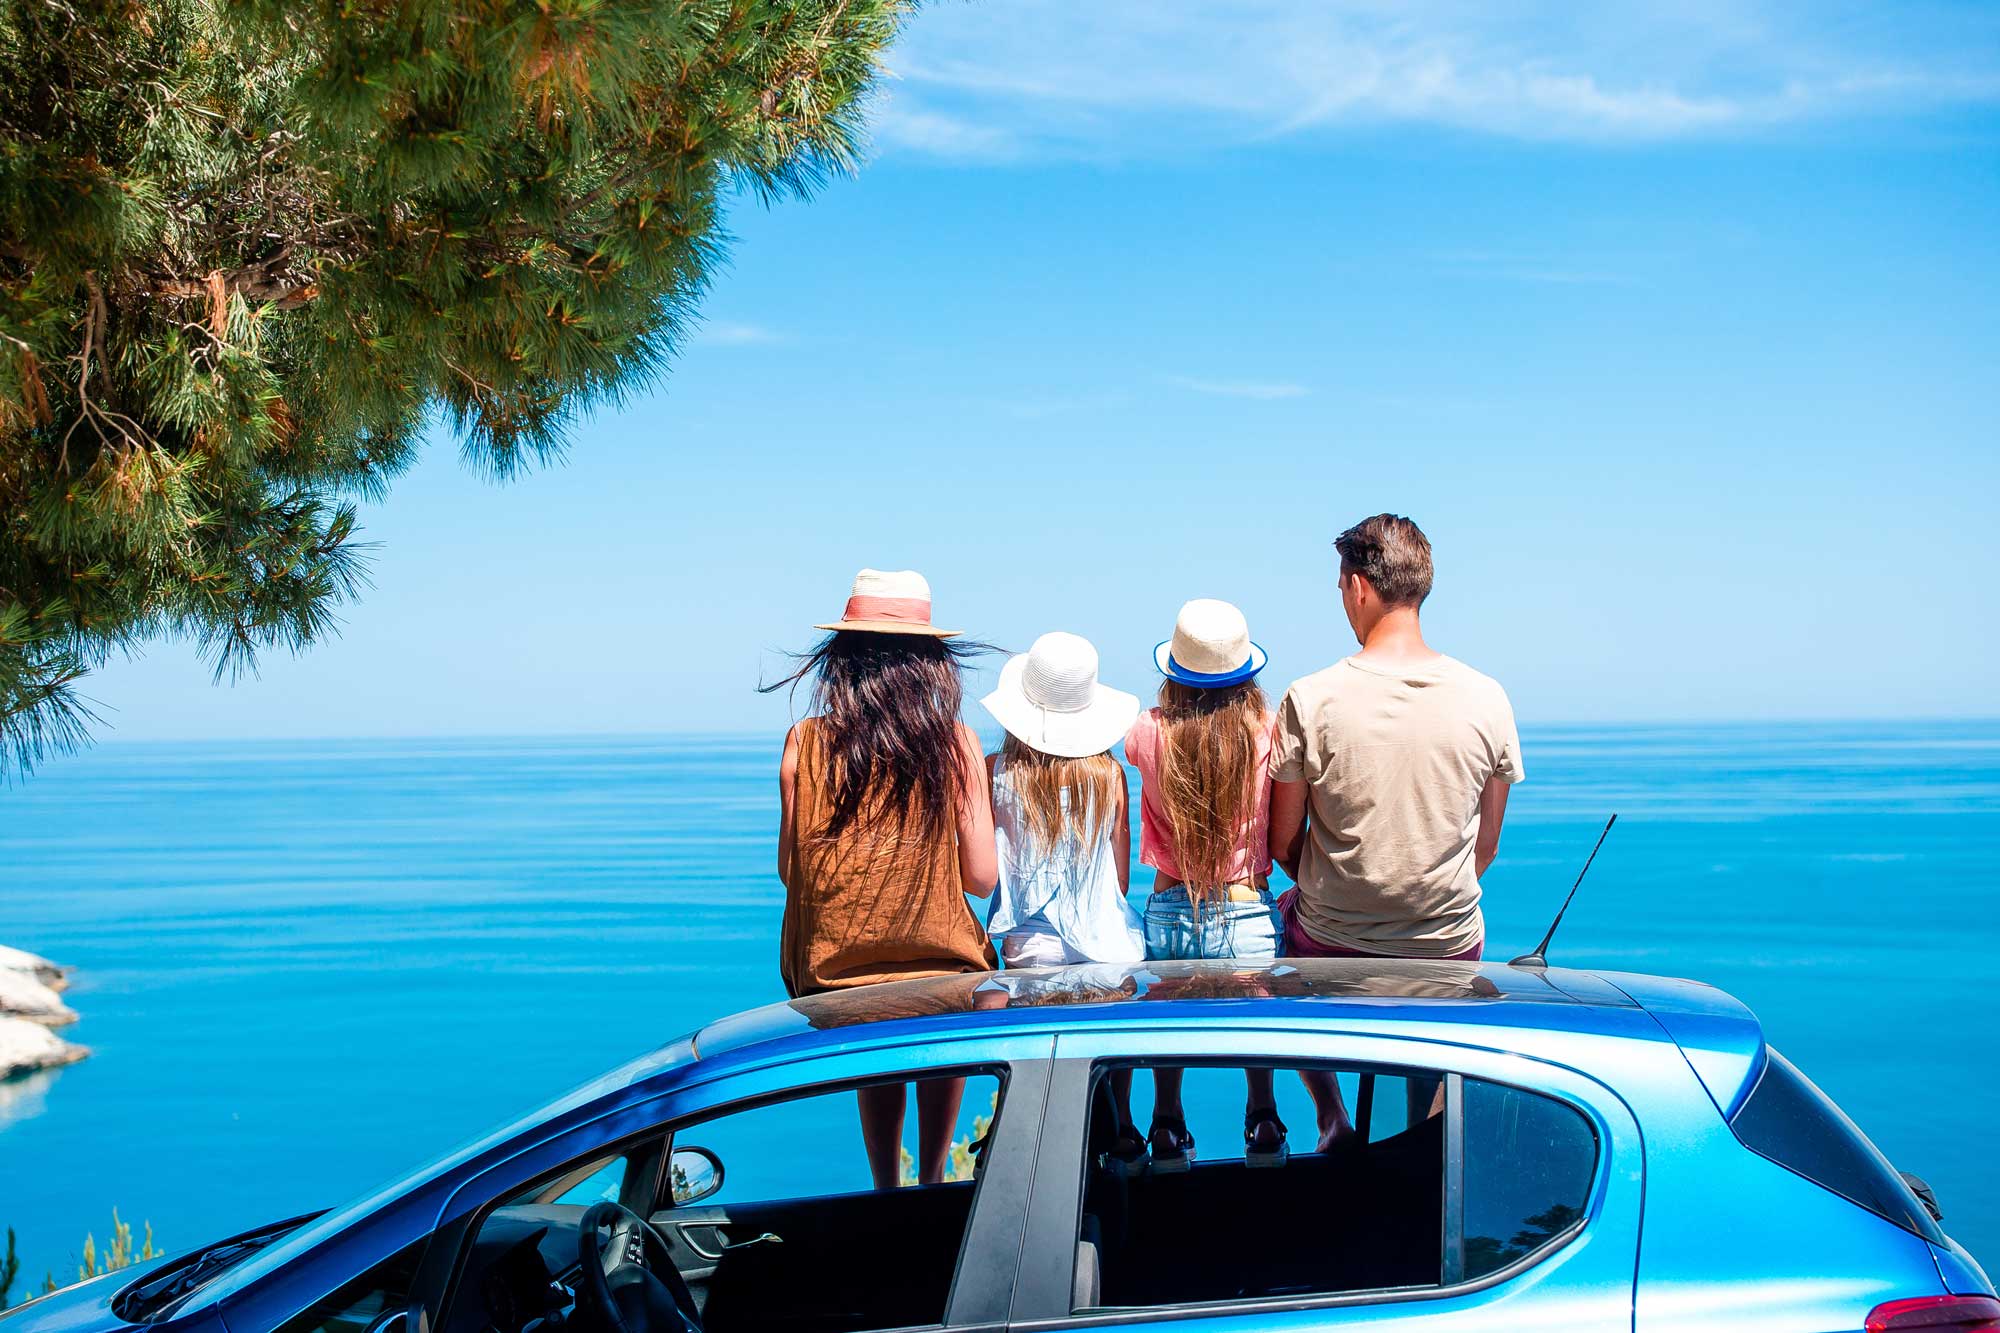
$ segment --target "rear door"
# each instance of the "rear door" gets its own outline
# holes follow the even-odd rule
[[[1017,1327],[1041,1329],[1167,1326],[1195,1317],[1220,1330],[1281,1328],[1630,1329],[1644,1167],[1638,1128],[1624,1105],[1601,1084],[1560,1066],[1501,1052],[1367,1035],[1210,1027],[1103,1030],[1063,1035],[1058,1041],[1012,1318]],[[1197,1161],[1186,1173],[1122,1172],[1104,1154],[1116,1116],[1116,1075],[1130,1074],[1138,1128],[1146,1129],[1157,1070],[1178,1068]],[[1241,1132],[1247,1088],[1244,1066],[1274,1069],[1278,1111],[1290,1130],[1291,1156],[1280,1166],[1251,1166],[1244,1161]],[[1303,1069],[1340,1094],[1328,1151],[1320,1152],[1316,1105],[1296,1071]]]

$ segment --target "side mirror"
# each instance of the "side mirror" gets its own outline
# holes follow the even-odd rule
[[[682,1206],[705,1199],[715,1194],[722,1186],[725,1174],[723,1164],[716,1153],[700,1146],[675,1147],[668,1162],[672,1205]]]

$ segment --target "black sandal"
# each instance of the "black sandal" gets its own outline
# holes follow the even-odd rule
[[[1284,1166],[1289,1158],[1288,1129],[1278,1117],[1274,1106],[1250,1109],[1245,1118],[1245,1166],[1252,1168],[1272,1168]]]
[[[1135,1125],[1129,1123],[1120,1127],[1114,1136],[1112,1144],[1103,1155],[1103,1165],[1120,1175],[1130,1175],[1144,1164],[1147,1156],[1147,1141],[1140,1133]]]
[[[1156,1115],[1147,1136],[1152,1170],[1158,1173],[1169,1174],[1186,1172],[1190,1169],[1196,1144],[1182,1117]]]

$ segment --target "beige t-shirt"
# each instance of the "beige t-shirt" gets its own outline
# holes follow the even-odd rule
[[[1309,783],[1310,828],[1299,868],[1298,921],[1309,936],[1325,944],[1394,956],[1443,957],[1483,944],[1480,889],[1474,865],[1479,799],[1489,776],[1513,783],[1524,775],[1511,703],[1497,682],[1448,656],[1408,669],[1389,669],[1351,657],[1292,684],[1280,706],[1272,777]]]

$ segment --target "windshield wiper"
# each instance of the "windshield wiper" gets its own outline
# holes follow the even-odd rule
[[[178,1304],[223,1271],[321,1214],[315,1211],[234,1236],[194,1252],[148,1280],[122,1293],[113,1311],[132,1324],[147,1322],[166,1316]]]

